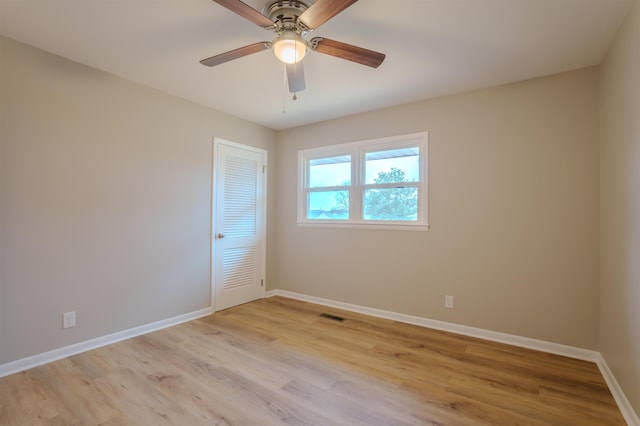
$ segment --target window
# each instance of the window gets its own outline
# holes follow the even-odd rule
[[[427,230],[427,133],[414,134],[299,151],[298,212],[298,224],[304,226],[360,227],[365,228]]]

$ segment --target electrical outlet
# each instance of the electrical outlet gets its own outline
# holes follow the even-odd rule
[[[69,312],[63,313],[63,328],[68,328],[77,326],[76,325],[76,311],[71,311],[73,312]]]
[[[454,308],[454,297],[450,295],[446,295],[445,298],[445,308],[452,309]]]

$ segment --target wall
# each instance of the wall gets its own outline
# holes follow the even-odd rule
[[[637,4],[624,23],[602,67],[601,90],[601,232],[600,351],[616,378],[636,413],[640,413],[640,291],[640,100],[640,4]]]
[[[279,132],[277,150],[278,163],[277,280],[279,289],[589,349],[597,349],[599,252],[598,175],[598,68],[592,68],[539,79],[406,105]],[[296,181],[297,153],[299,149],[416,132],[429,131],[429,232],[314,229],[296,227]],[[444,310],[445,294],[455,296],[455,309]]]
[[[275,131],[208,109],[4,38],[0,38],[2,64],[0,110],[2,117],[0,155],[0,364],[210,306],[210,271],[212,140],[215,136],[268,149],[274,161]],[[76,310],[78,327],[61,329],[61,313]],[[273,240],[274,214],[269,215],[268,236]],[[269,277],[273,274],[273,259],[268,258]],[[271,179],[270,192],[274,193],[275,179]],[[274,200],[267,209],[273,212]]]

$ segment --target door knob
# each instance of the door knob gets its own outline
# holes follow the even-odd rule
[[[217,236],[218,239],[223,239],[225,236],[225,234],[223,233],[218,233]]]

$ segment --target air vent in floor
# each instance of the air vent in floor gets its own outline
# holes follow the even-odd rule
[[[337,321],[341,322],[345,320],[343,319],[345,318],[337,316],[325,313],[323,313],[318,316],[322,317]]]

